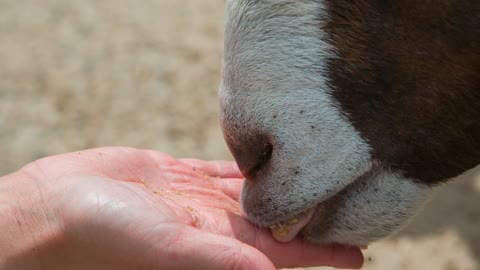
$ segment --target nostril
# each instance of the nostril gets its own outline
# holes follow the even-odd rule
[[[257,141],[255,142],[251,141],[247,143],[233,147],[233,145],[230,145],[230,148],[240,170],[246,179],[251,181],[255,179],[258,174],[271,158],[273,153],[273,145],[268,142],[263,142]]]
[[[257,163],[251,170],[248,174],[251,176],[256,176],[258,173],[262,168],[271,158],[273,150],[273,145],[269,143],[265,143],[264,146],[263,151],[261,155],[259,161],[258,159]]]

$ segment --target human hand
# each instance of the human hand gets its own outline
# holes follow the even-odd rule
[[[0,215],[3,193],[20,195],[16,202],[9,201],[11,215],[16,217],[15,229],[7,230],[10,236],[2,236],[0,240],[17,241],[23,237],[35,239],[27,244],[13,244],[2,252],[2,241],[0,241],[0,269],[8,265],[12,269],[26,258],[31,258],[32,265],[48,269],[262,269],[327,265],[337,267],[359,268],[364,260],[358,248],[328,247],[314,246],[299,238],[285,245],[275,241],[268,230],[256,227],[243,218],[238,200],[243,178],[234,163],[221,161],[208,162],[188,159],[178,160],[158,152],[125,148],[101,148],[46,158],[28,165],[16,173],[0,178]],[[2,253],[12,255],[2,265]],[[19,237],[13,233],[19,231],[27,235]]]

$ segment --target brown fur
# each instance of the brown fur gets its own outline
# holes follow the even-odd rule
[[[480,0],[445,0],[441,1],[417,0],[360,0],[356,1],[334,0],[326,2],[331,21],[324,27],[335,47],[338,57],[328,62],[333,94],[356,128],[373,147],[375,156],[382,164],[424,183],[435,184],[456,176],[480,164]]]

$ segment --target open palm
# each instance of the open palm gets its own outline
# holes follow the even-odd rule
[[[50,221],[62,231],[62,239],[55,244],[55,265],[51,268],[66,269],[266,269],[328,265],[339,267],[360,267],[364,259],[358,249],[348,249],[340,247],[317,247],[298,239],[286,244],[276,243],[269,231],[254,226],[241,216],[241,209],[238,201],[243,178],[234,163],[222,161],[179,160],[158,152],[125,148],[101,148],[46,158],[30,164],[22,170],[36,181],[45,195],[44,201],[47,206],[54,210],[49,217]]]

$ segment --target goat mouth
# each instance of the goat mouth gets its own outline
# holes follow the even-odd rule
[[[311,221],[314,215],[318,215],[317,210],[319,206],[332,201],[345,191],[351,188],[352,184],[370,177],[376,172],[377,172],[380,166],[378,161],[374,160],[368,170],[358,177],[349,185],[332,195],[308,210],[296,215],[289,219],[269,227],[271,231],[274,238],[278,241],[284,243],[292,241]]]
[[[284,222],[281,222],[273,226],[270,226],[270,229],[274,238],[278,241],[284,243],[292,241],[299,233],[311,220],[315,211],[315,208],[312,209],[297,215],[290,219]]]

